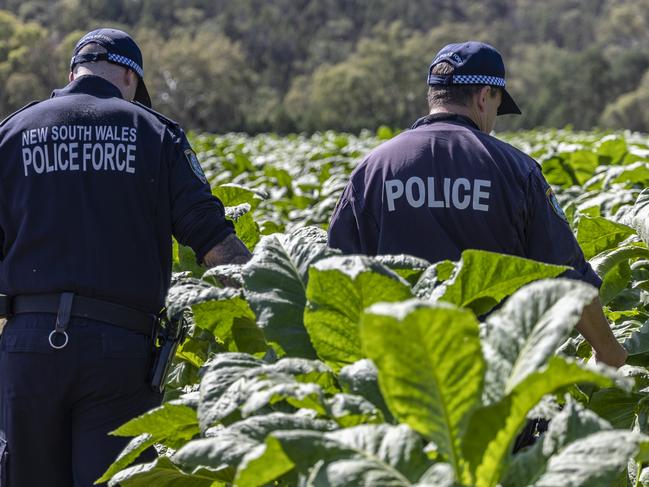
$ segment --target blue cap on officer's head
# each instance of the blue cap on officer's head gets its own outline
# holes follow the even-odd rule
[[[139,77],[138,85],[134,99],[151,108],[151,100],[144,82],[143,58],[140,50],[136,43],[127,33],[120,30],[108,28],[102,28],[90,32],[84,35],[75,46],[70,66],[70,70],[74,69],[74,66],[86,62],[93,62],[102,60],[121,65],[133,70]],[[106,50],[106,53],[92,53],[78,54],[83,47],[91,43],[98,44]]]
[[[474,84],[497,86],[502,88],[503,96],[502,101],[498,109],[498,115],[507,114],[520,114],[521,112],[519,108],[505,88],[505,66],[501,55],[495,48],[488,44],[474,41],[451,44],[446,46],[436,55],[429,68],[428,81],[428,86],[443,85]],[[449,62],[454,68],[453,73],[449,75],[435,75],[431,74],[433,67],[441,62]]]

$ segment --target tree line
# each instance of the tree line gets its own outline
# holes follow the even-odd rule
[[[293,132],[331,129],[355,132],[384,125],[403,129],[426,112],[426,70],[434,54],[446,43],[470,39],[490,42],[505,55],[509,89],[525,113],[501,118],[496,129],[572,126],[577,129],[611,128],[649,131],[649,0],[487,0],[480,2],[469,0],[138,0],[0,0],[0,95],[0,116],[5,116],[30,101],[48,97],[52,89],[65,85],[72,48],[84,32],[102,26],[118,27],[132,34],[143,49],[146,79],[156,109],[197,131]]]

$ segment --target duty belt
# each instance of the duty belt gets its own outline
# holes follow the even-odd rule
[[[60,294],[45,294],[8,296],[0,295],[0,317],[10,317],[17,314],[32,313],[49,313],[57,315],[57,333],[64,333],[70,317],[86,318],[125,328],[138,333],[152,336],[158,321],[158,316],[110,302],[67,293]]]

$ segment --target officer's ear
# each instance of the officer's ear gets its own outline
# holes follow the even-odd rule
[[[135,86],[137,86],[138,80],[137,74],[132,70],[128,68],[127,67],[124,71],[123,80],[124,85],[128,87]]]
[[[75,76],[73,72],[74,71],[70,71],[69,76],[69,82],[72,82],[75,78]]]
[[[481,113],[487,111],[487,100],[492,97],[491,90],[490,86],[485,85],[481,87],[477,94],[477,105]]]
[[[122,91],[126,99],[133,100],[135,95],[139,81],[137,74],[133,70],[126,68],[122,77],[122,85],[126,89]]]

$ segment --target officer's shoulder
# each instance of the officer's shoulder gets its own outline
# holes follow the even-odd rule
[[[502,153],[507,155],[509,159],[514,160],[520,165],[530,170],[540,167],[540,164],[530,156],[514,146],[507,142],[497,138],[489,134],[482,134],[492,145],[492,147],[497,148]]]
[[[33,101],[29,103],[21,108],[17,110],[8,116],[3,120],[0,123],[0,127],[2,127],[12,119],[26,110],[36,105],[42,101],[43,100],[36,100],[38,101]]]
[[[388,140],[383,142],[374,148],[369,152],[368,156],[379,156],[385,154],[395,153],[397,154],[402,153],[403,148],[410,148],[419,144],[427,144],[427,137],[422,137],[413,130],[405,130]]]
[[[149,107],[137,101],[131,101],[131,103],[146,112],[151,116],[155,118],[164,125],[174,132],[182,132],[182,129],[179,123],[173,120]]]

